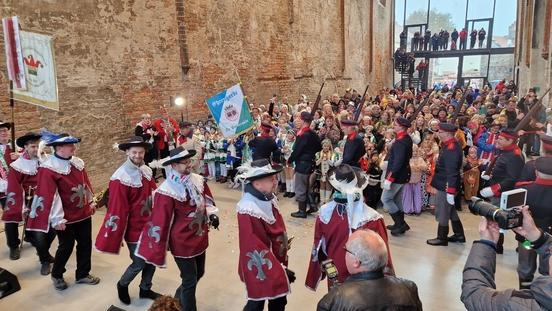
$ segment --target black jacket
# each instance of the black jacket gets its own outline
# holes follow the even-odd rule
[[[418,296],[417,286],[411,281],[391,276],[386,276],[380,271],[374,272],[364,272],[352,275],[340,286],[333,289],[320,300],[317,306],[317,311],[351,311],[364,310],[362,311],[381,310],[422,310],[422,304]]]
[[[459,143],[454,137],[449,141],[444,143],[436,163],[435,170],[435,174],[430,185],[440,191],[444,191],[448,193],[454,194],[459,191],[461,178],[460,177],[463,160],[463,153]]]
[[[388,165],[387,169],[386,178],[394,183],[402,184],[407,183],[410,179],[411,172],[409,162],[412,156],[412,147],[413,143],[411,137],[406,132],[398,133],[396,140],[392,145],[389,152]]]
[[[516,184],[516,188],[527,189],[527,197],[526,204],[528,205],[535,222],[539,228],[546,232],[551,233],[550,226],[552,226],[552,211],[551,207],[552,197],[552,181],[542,179],[538,179],[535,181],[520,182]]]
[[[264,158],[272,161],[278,163],[281,158],[280,151],[274,139],[270,137],[264,137],[258,136],[248,143],[249,147],[254,148],[252,155],[252,160],[262,159]]]
[[[343,155],[342,164],[347,164],[355,167],[359,167],[359,161],[365,153],[365,147],[363,139],[357,134],[351,139],[347,138],[344,148]]]
[[[289,159],[288,158],[288,163],[295,163],[295,171],[302,174],[308,174],[312,172],[314,168],[315,164],[315,154],[321,150],[322,148],[320,140],[317,134],[312,131],[309,129],[302,134],[298,135],[294,144],[292,152]]]
[[[491,175],[491,179],[489,181],[489,185],[497,197],[502,192],[512,190],[516,182],[518,181],[525,163],[524,159],[519,148],[517,146],[513,146],[513,150],[498,150],[496,156],[496,162],[491,172],[485,172]]]

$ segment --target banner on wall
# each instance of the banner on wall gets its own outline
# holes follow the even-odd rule
[[[229,137],[236,136],[248,131],[254,125],[247,101],[240,84],[237,84],[207,99],[206,103],[215,121],[224,137]]]
[[[26,83],[26,90],[14,89],[14,99],[46,108],[59,111],[59,106],[58,93],[53,46],[52,36],[24,31],[20,31],[20,35]]]

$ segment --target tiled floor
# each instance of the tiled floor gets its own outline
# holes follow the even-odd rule
[[[92,273],[103,279],[98,286],[74,285],[75,260],[71,258],[67,268],[66,279],[71,287],[60,293],[53,288],[50,278],[39,275],[39,266],[34,250],[28,243],[23,250],[22,257],[19,261],[9,261],[3,233],[0,237],[0,266],[17,275],[22,287],[21,291],[0,300],[0,310],[44,310],[79,311],[106,310],[112,304],[127,310],[147,310],[151,301],[138,299],[138,279],[131,284],[132,305],[126,307],[118,302],[116,291],[116,283],[129,262],[127,248],[122,249],[119,256],[102,254],[94,251],[92,259]],[[403,238],[390,237],[392,258],[398,275],[416,282],[424,310],[465,310],[459,299],[463,266],[470,249],[471,241],[478,237],[477,231],[478,217],[465,212],[461,214],[469,242],[465,244],[452,244],[447,247],[429,247],[424,241],[436,235],[436,223],[431,215],[411,216],[406,218],[412,229]],[[198,309],[203,311],[228,310],[241,310],[245,302],[244,286],[239,280],[237,273],[238,250],[235,205],[240,196],[239,190],[230,190],[219,184],[212,183],[211,187],[221,211],[221,231],[210,231],[210,246],[207,252],[206,274],[199,284],[197,291]],[[303,285],[311,249],[314,218],[299,220],[289,217],[289,213],[295,210],[295,202],[285,198],[280,201],[280,209],[285,219],[289,234],[295,236],[290,256],[290,268],[297,273],[297,281],[292,286],[292,292],[288,299],[287,310],[315,310],[317,302],[325,293],[324,285],[315,294]],[[506,236],[506,253],[498,258],[497,283],[501,289],[517,286],[515,245],[512,233]],[[157,269],[154,279],[154,290],[172,295],[179,284],[179,272],[173,260],[169,257],[167,269]],[[97,212],[93,219],[94,237],[106,211]],[[385,220],[391,220],[386,213]]]

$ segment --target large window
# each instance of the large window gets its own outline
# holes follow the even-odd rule
[[[429,61],[429,70],[426,81],[428,86],[437,83],[455,84],[461,81],[466,84],[470,84],[479,86],[491,80],[511,79],[513,75],[513,48],[515,41],[517,0],[395,0],[395,31],[394,35],[395,49],[400,48],[400,34],[404,29],[407,33],[406,50],[415,54],[416,59],[424,58]],[[459,39],[454,46],[452,40],[454,30],[460,32],[463,28],[467,28],[468,34],[466,45],[461,48]],[[412,41],[416,32],[420,32],[420,38],[423,43],[426,30],[431,32],[430,42],[427,46]],[[436,49],[432,43],[441,41],[435,41],[434,34],[438,36],[442,32],[448,32],[449,40],[443,44],[439,43]],[[414,81],[418,78],[416,72],[411,78],[406,74],[395,73],[395,83],[399,83],[401,78]],[[470,40],[470,34],[474,30],[477,34],[474,41]]]

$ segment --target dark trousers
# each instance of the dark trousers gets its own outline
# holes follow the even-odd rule
[[[28,235],[30,242],[35,248],[38,256],[41,263],[46,263],[51,262],[52,257],[49,251],[50,247],[52,243],[55,238],[56,234],[54,230],[50,229],[47,233],[36,231],[26,231],[26,235]]]
[[[129,251],[129,255],[132,261],[123,274],[119,282],[123,286],[127,287],[141,271],[141,281],[139,287],[143,290],[150,290],[152,286],[152,280],[155,270],[155,266],[152,265],[145,262],[142,258],[135,256],[134,252],[135,252],[138,243],[127,243]]]
[[[518,264],[517,271],[520,282],[529,282],[533,280],[535,273],[537,269],[537,257],[539,262],[538,268],[541,275],[549,275],[549,270],[548,263],[544,259],[544,255],[539,255],[536,251],[532,249],[528,250],[519,241],[518,246]]]
[[[268,310],[271,311],[284,311],[287,303],[287,299],[286,296],[282,296],[284,297],[275,298],[277,299],[268,300]],[[243,310],[244,311],[263,311],[265,302],[264,300],[260,301],[258,301],[248,300],[248,301]]]
[[[379,184],[373,186],[369,185],[363,190],[363,194],[365,199],[365,203],[370,207],[374,209],[376,209],[379,207],[382,193],[382,189]]]
[[[449,226],[449,220],[454,221],[459,221],[460,219],[458,215],[457,211],[454,206],[449,204],[446,199],[446,192],[438,190],[435,196],[436,204],[436,212],[435,216],[440,226]]]
[[[177,265],[180,271],[181,285],[176,289],[175,298],[179,299],[183,311],[197,311],[195,294],[198,281],[199,281],[204,274],[205,270],[205,265],[206,253],[190,258],[184,258],[174,257]]]
[[[93,221],[89,218],[75,223],[67,224],[65,230],[56,230],[59,243],[58,249],[57,249],[51,275],[55,278],[62,278],[64,273],[66,272],[65,266],[73,251],[76,241],[76,253],[77,267],[75,276],[77,280],[86,277],[89,273],[91,269],[91,259],[92,241],[91,236],[92,230],[91,226]]]
[[[7,244],[10,249],[14,249],[19,247],[20,243],[18,227],[20,225],[17,223],[5,223],[4,225],[5,233],[7,241]]]

